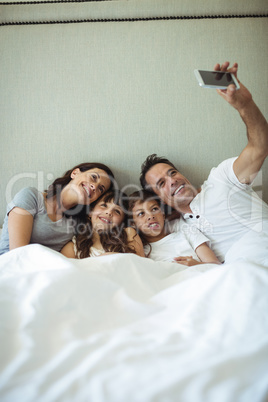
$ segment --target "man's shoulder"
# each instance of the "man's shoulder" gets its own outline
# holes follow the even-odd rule
[[[216,174],[221,175],[229,175],[232,171],[233,173],[233,164],[236,159],[237,159],[237,155],[236,157],[229,158],[221,162],[217,167],[213,167],[211,170],[209,175],[208,178]]]

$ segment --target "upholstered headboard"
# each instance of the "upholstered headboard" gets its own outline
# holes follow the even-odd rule
[[[247,2],[243,0],[138,0],[120,1],[42,2],[1,2],[0,7],[0,78],[1,186],[0,217],[2,223],[6,203],[23,186],[33,185],[42,190],[55,178],[77,163],[88,161],[104,162],[113,169],[121,187],[129,193],[139,184],[140,166],[148,154],[155,153],[166,156],[178,165],[184,175],[197,186],[206,178],[211,168],[227,158],[239,154],[246,143],[246,129],[237,113],[214,91],[200,88],[192,71],[196,68],[212,69],[216,62],[239,62],[239,78],[251,91],[257,104],[266,116],[268,111],[267,94],[268,81],[267,66],[268,13],[266,0]],[[266,161],[256,184],[259,191],[268,202],[268,161]]]

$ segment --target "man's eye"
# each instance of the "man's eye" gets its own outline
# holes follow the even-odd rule
[[[96,181],[97,179],[97,175],[93,174],[91,175],[93,180]]]
[[[144,213],[143,212],[139,212],[137,216],[140,217],[144,215]]]
[[[162,188],[164,184],[163,180],[162,182],[159,183],[159,188]]]
[[[159,207],[154,207],[152,210],[152,212],[154,212],[159,211]]]

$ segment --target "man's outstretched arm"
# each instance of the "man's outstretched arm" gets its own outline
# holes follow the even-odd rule
[[[238,111],[247,128],[248,143],[234,163],[234,171],[240,182],[250,184],[258,173],[265,159],[268,155],[268,124],[265,118],[253,100],[251,94],[245,86],[240,81],[240,90],[236,90],[234,85],[230,85],[226,90],[217,90],[218,93],[232,106]],[[214,70],[219,71],[227,71],[233,73],[237,77],[238,64],[236,63],[229,69],[229,62],[224,62],[221,67],[219,63],[215,65]]]

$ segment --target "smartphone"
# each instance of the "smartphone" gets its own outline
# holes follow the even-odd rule
[[[195,69],[194,72],[200,86],[205,87],[203,88],[225,89],[231,84],[235,85],[236,89],[240,88],[239,84],[236,78],[232,73],[226,72],[217,71],[199,70]]]

